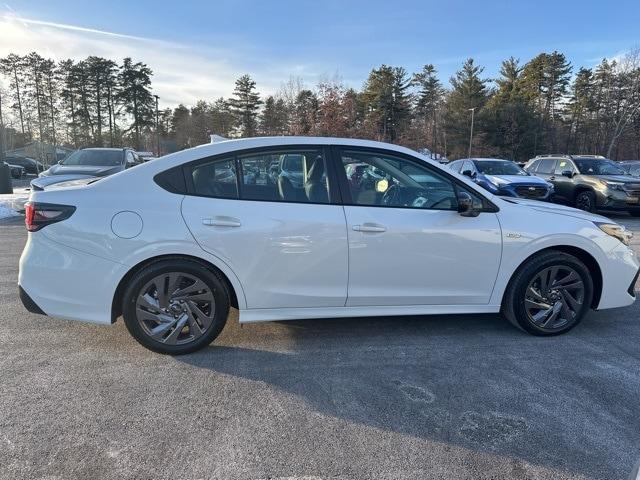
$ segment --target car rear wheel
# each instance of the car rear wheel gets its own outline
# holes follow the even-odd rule
[[[505,293],[502,310],[504,315],[513,325],[531,334],[544,336],[561,334],[567,332],[579,323],[590,308],[593,294],[593,285],[589,270],[577,257],[561,252],[551,250],[529,259],[516,273],[510,282]]]
[[[160,353],[176,355],[190,353],[205,347],[217,337],[225,325],[230,305],[229,296],[225,283],[213,272],[197,262],[178,259],[157,262],[143,269],[132,277],[123,298],[123,315],[127,329],[138,342],[147,348]]]
[[[582,191],[576,196],[575,205],[579,209],[590,212],[594,209],[595,205],[595,194],[590,191]]]

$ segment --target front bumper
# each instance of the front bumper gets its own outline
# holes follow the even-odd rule
[[[496,195],[503,196],[536,200],[545,201],[549,200],[553,193],[553,189],[536,185],[509,185],[498,189]]]
[[[631,210],[636,211],[640,211],[640,196],[630,194],[624,191],[610,189],[606,189],[596,193],[596,207],[603,210],[622,211],[627,211]]]
[[[602,276],[602,291],[597,310],[627,306],[635,302],[635,295],[634,291],[636,282],[640,268],[640,263],[636,255],[632,249],[621,243],[608,253],[605,262],[600,264]]]

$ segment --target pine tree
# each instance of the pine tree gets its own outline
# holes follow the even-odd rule
[[[366,120],[374,130],[377,139],[392,142],[399,138],[409,119],[411,98],[407,91],[410,83],[405,70],[400,67],[391,67],[383,64],[380,68],[372,70],[367,80],[362,94],[367,113]]]
[[[539,123],[536,135],[535,153],[547,150],[557,151],[558,139],[557,124],[560,120],[560,112],[557,106],[567,93],[572,67],[563,54],[555,51],[550,54],[546,53],[539,54],[526,64],[522,73],[523,90],[530,100],[533,101],[539,115]]]
[[[314,92],[305,89],[300,91],[295,99],[292,126],[292,135],[314,135],[317,129],[317,123],[319,104],[318,99]]]
[[[229,105],[236,118],[237,126],[242,137],[251,137],[256,135],[257,131],[257,118],[259,109],[261,104],[260,96],[256,89],[256,85],[249,75],[243,75],[235,81],[234,97],[229,100]]]
[[[174,136],[178,149],[185,149],[193,146],[191,140],[191,125],[190,110],[185,105],[181,104],[174,109],[171,120],[171,134]]]
[[[260,116],[260,130],[261,134],[268,136],[285,135],[287,127],[286,109],[284,99],[276,99],[272,96],[269,96],[265,101],[263,110]]]
[[[133,120],[127,131],[134,131],[135,149],[141,149],[141,132],[144,127],[151,127],[154,123],[154,99],[150,91],[152,70],[142,62],[133,63],[131,58],[125,58],[122,63],[118,77],[120,85],[120,90],[117,96],[118,100],[123,104],[125,112],[131,115]]]
[[[479,78],[484,69],[476,65],[473,59],[469,58],[450,80],[452,89],[447,98],[445,116],[447,142],[453,156],[466,156],[471,132],[471,122],[472,114],[471,109],[475,109],[474,116],[474,132],[480,132],[484,131],[482,109],[487,101],[488,95],[486,84],[488,80]],[[479,144],[481,140],[481,133],[474,134],[474,144]]]
[[[501,77],[496,80],[498,88],[494,95],[488,101],[483,112],[484,126],[483,125],[484,139],[488,147],[499,157],[523,161],[532,156],[536,130],[538,124],[535,110],[531,102],[524,93],[522,87],[521,75],[522,69],[519,65],[519,61],[512,57],[503,61],[500,73]]]
[[[91,113],[94,117],[93,123],[95,126],[95,135],[94,144],[98,146],[103,146],[103,140],[102,129],[105,124],[109,126],[110,132],[110,142],[113,141],[112,107],[111,103],[113,94],[112,90],[115,83],[116,70],[117,66],[115,62],[100,57],[90,56],[85,60],[85,64],[88,81],[88,88],[91,93]],[[106,108],[108,117],[105,123],[105,110]]]
[[[444,97],[445,91],[437,77],[437,71],[433,65],[428,64],[423,67],[422,71],[413,75],[412,81],[412,85],[419,87],[415,109],[417,119],[420,125],[419,128],[425,133],[425,140],[429,146],[433,155],[438,151],[438,121],[440,110]]]
[[[218,98],[211,106],[212,128],[212,133],[225,137],[228,137],[232,130],[234,125],[235,119],[234,115],[229,106],[229,103],[223,98]]]
[[[7,57],[0,59],[0,71],[9,78],[9,86],[14,103],[14,109],[18,111],[21,129],[23,136],[26,134],[25,127],[25,122],[23,106],[24,79],[26,63],[24,58],[12,53],[7,56]]]
[[[571,97],[567,105],[566,110],[570,117],[569,131],[567,137],[567,151],[570,153],[587,153],[592,151],[593,146],[589,137],[591,129],[592,118],[595,108],[593,75],[592,69],[580,68],[575,78],[571,87]]]

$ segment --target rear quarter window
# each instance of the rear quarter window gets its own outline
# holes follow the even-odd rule
[[[178,166],[160,173],[154,177],[154,182],[167,191],[178,194],[186,194],[187,192],[185,180],[182,167]]]

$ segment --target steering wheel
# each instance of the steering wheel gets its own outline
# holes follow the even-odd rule
[[[400,189],[398,185],[394,184],[389,187],[384,194],[382,198],[382,204],[389,206],[396,206],[398,205],[397,201],[401,195]]]

